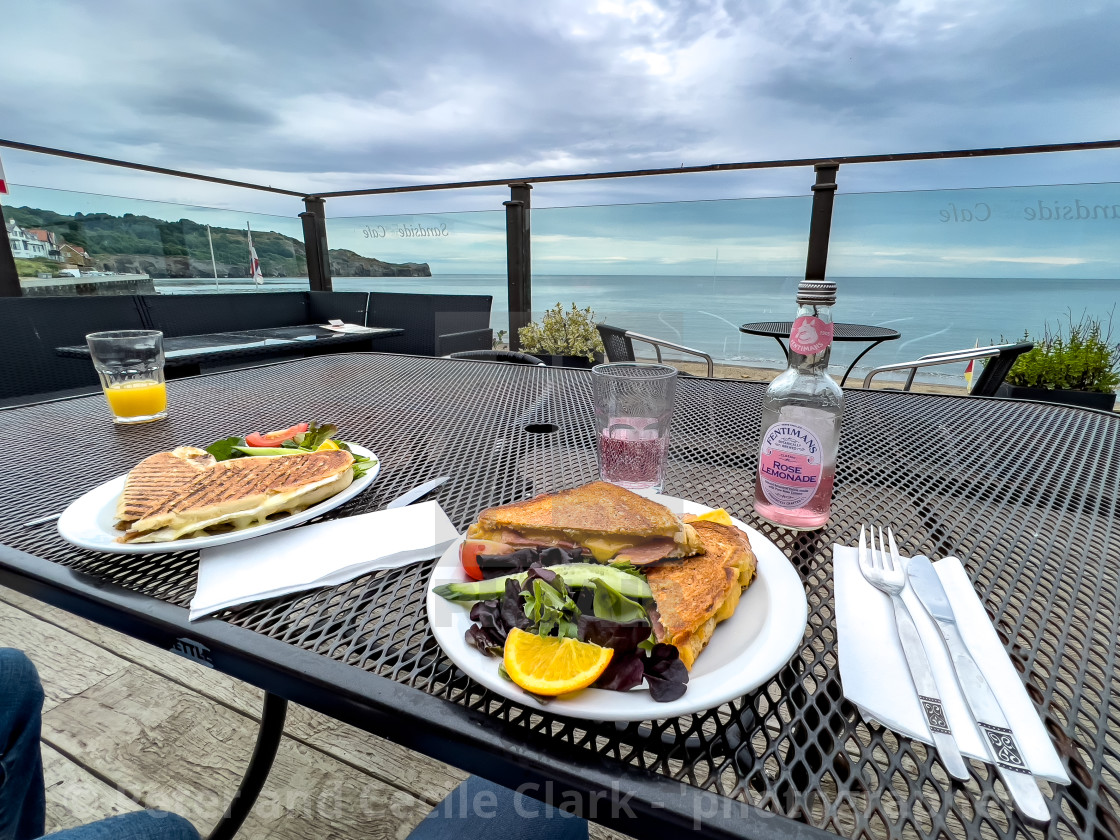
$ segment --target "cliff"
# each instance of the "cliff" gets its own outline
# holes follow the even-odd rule
[[[147,274],[154,278],[213,278],[215,265],[219,278],[245,278],[250,276],[248,261],[241,263],[212,262],[191,256],[163,256],[147,254],[109,254],[95,253],[91,255],[96,270],[123,273]],[[413,263],[395,264],[360,255],[344,249],[329,250],[330,271],[333,277],[431,277],[431,271],[427,263]],[[303,277],[308,274],[302,252],[298,257],[261,259],[262,273],[267,277]]]
[[[249,277],[249,258],[246,231],[215,226],[210,228],[188,219],[173,222],[127,213],[119,217],[104,213],[66,215],[28,207],[3,207],[3,217],[26,228],[38,228],[53,232],[60,241],[84,248],[94,262],[91,268],[101,271],[148,274],[154,278],[204,278],[213,276],[215,264],[219,277]],[[273,231],[253,231],[253,241],[264,275],[268,277],[301,277],[307,275],[304,246],[301,240]],[[332,276],[387,277],[415,277],[432,276],[427,263],[390,263],[343,249],[333,249],[328,252]],[[216,263],[210,262],[211,245]]]

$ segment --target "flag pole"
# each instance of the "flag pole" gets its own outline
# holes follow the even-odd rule
[[[260,291],[260,288],[263,284],[263,275],[260,268],[260,264],[251,239],[251,228],[247,220],[247,233],[250,256],[250,275],[253,282],[256,287],[256,291]]]
[[[216,291],[220,291],[219,287],[214,250],[213,246],[210,226],[207,225],[208,238],[210,251],[211,254],[212,266]]]

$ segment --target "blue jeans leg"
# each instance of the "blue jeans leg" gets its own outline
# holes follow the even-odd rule
[[[408,840],[552,840],[588,840],[588,825],[585,820],[524,795],[475,776],[471,776],[431,811],[409,836]]]
[[[82,826],[54,833],[48,836],[53,840],[199,840],[199,835],[191,823],[175,814],[161,811],[140,811],[117,816]]]
[[[0,647],[0,840],[28,840],[42,836],[44,830],[45,798],[40,742],[43,690],[35,667],[22,651]]]

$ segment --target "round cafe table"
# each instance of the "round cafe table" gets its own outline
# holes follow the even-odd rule
[[[883,342],[899,339],[901,334],[895,330],[883,327],[846,323],[834,323],[833,341],[852,341],[869,342],[869,346],[859,353],[846,370],[839,385],[844,385],[848,376],[859,360],[871,350]],[[788,349],[783,340],[789,337],[793,322],[789,321],[780,322],[757,322],[744,324],[739,328],[742,333],[771,337],[778,342],[788,361]]]

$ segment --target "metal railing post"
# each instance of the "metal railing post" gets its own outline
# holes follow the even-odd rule
[[[334,291],[329,264],[329,248],[327,238],[325,212],[325,200],[317,197],[304,197],[306,211],[299,214],[303,224],[305,251],[310,289],[314,291]]]
[[[520,344],[518,330],[531,322],[531,298],[530,199],[531,184],[526,183],[511,183],[511,200],[503,203],[506,211],[507,263],[509,330],[509,349],[520,350]]]
[[[805,276],[805,280],[821,280],[825,278],[832,215],[835,192],[837,188],[836,177],[839,166],[837,162],[823,162],[815,164],[816,182],[812,187],[813,193],[813,201]]]
[[[14,257],[2,213],[0,213],[0,296],[21,296],[22,292]]]

